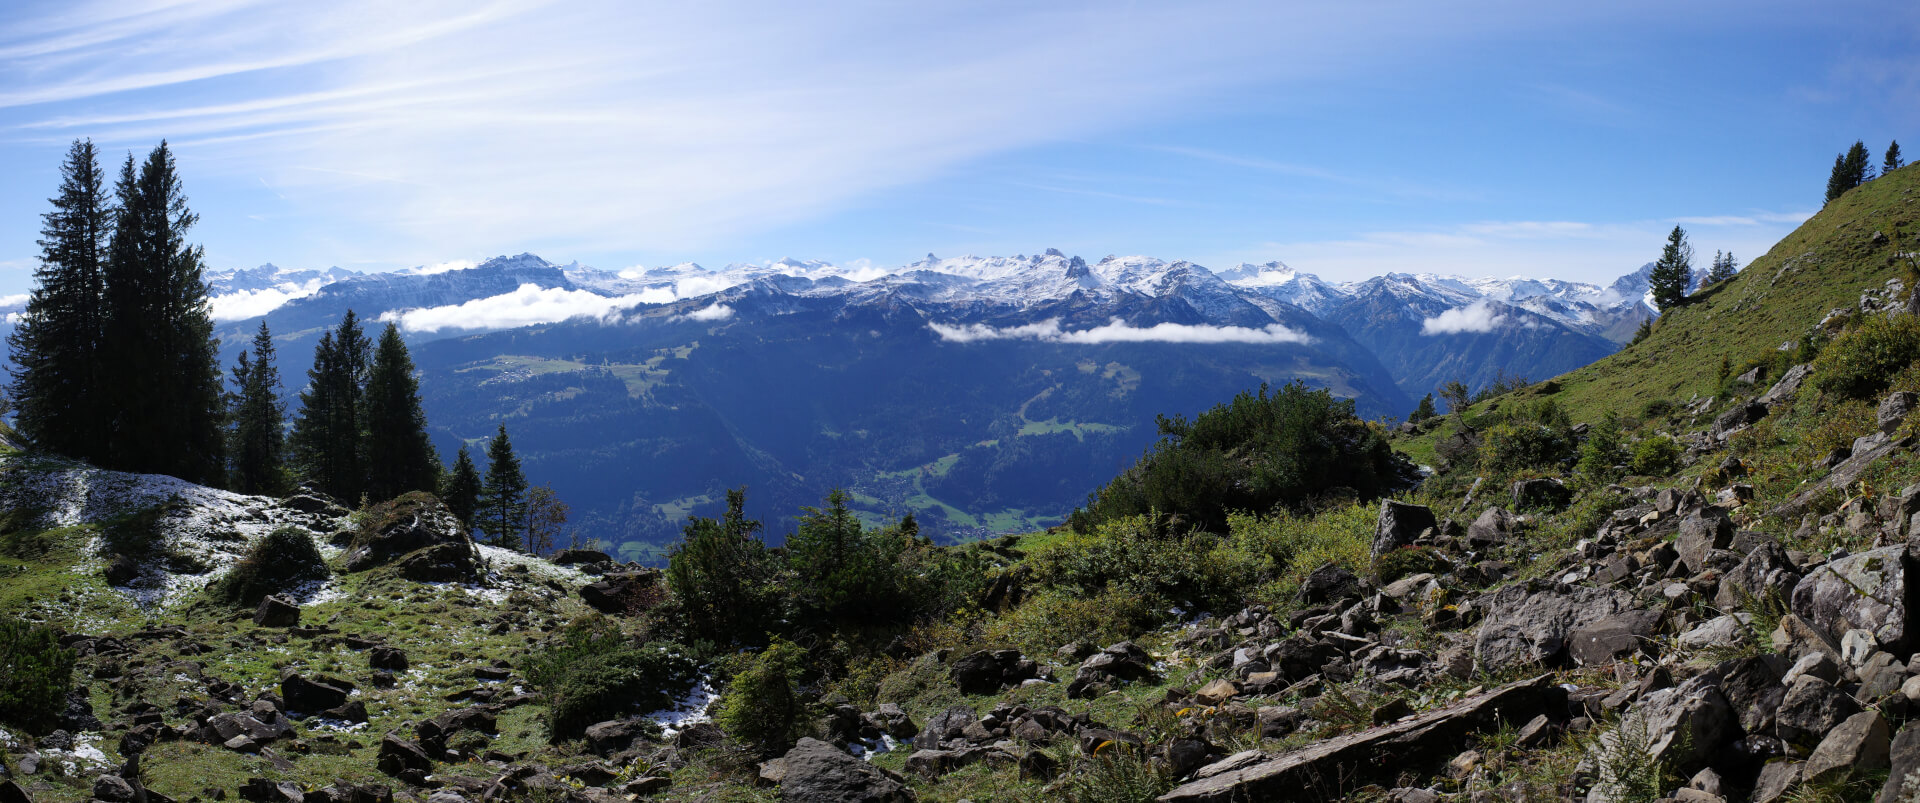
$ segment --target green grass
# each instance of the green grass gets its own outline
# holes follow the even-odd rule
[[[1649,401],[1666,400],[1682,403],[1696,395],[1712,395],[1716,390],[1717,370],[1723,356],[1736,365],[1801,337],[1831,309],[1856,306],[1863,289],[1881,288],[1889,278],[1904,278],[1906,269],[1893,261],[1894,252],[1920,250],[1920,227],[1912,222],[1920,212],[1920,165],[1906,167],[1861,186],[1832,203],[1748,265],[1734,279],[1695,295],[1691,304],[1666,314],[1646,340],[1583,368],[1473,407],[1472,415],[1502,406],[1550,396],[1568,411],[1574,421],[1596,421],[1607,410],[1636,415]],[[1435,432],[1397,442],[1395,447],[1417,456],[1431,455]],[[1878,246],[1870,239],[1876,230],[1893,239]],[[1649,243],[1649,259],[1657,254],[1659,243]]]

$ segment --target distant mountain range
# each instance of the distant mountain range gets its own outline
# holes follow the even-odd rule
[[[1050,250],[1033,256],[925,258],[890,270],[790,260],[709,270],[693,264],[615,271],[556,264],[530,254],[383,273],[262,267],[208,274],[212,305],[229,361],[263,318],[281,343],[281,368],[291,396],[303,382],[312,343],[349,308],[368,321],[396,321],[413,344],[442,457],[506,422],[534,480],[552,482],[591,536],[625,544],[630,556],[671,539],[687,513],[710,513],[730,486],[749,485],[752,508],[775,524],[834,487],[848,487],[862,513],[874,519],[913,511],[929,530],[957,535],[1030,528],[1054,522],[1155,440],[1154,415],[1196,412],[1260,384],[1300,380],[1352,398],[1365,416],[1399,417],[1440,383],[1457,378],[1477,388],[1499,376],[1554,376],[1613,353],[1649,315],[1644,268],[1603,286],[1565,281],[1396,274],[1336,284],[1276,262],[1213,271],[1191,262],[1112,256],[1093,262]]]

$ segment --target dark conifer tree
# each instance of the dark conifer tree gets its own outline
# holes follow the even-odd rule
[[[1884,175],[1905,166],[1897,141],[1892,141],[1885,154],[1880,173]]]
[[[1732,253],[1723,253],[1717,251],[1714,260],[1708,273],[1702,283],[1703,287],[1718,284],[1734,277],[1738,271],[1738,264]]]
[[[455,465],[446,476],[441,491],[441,499],[462,523],[472,529],[481,491],[481,480],[473,463],[466,445],[462,444],[458,452]]]
[[[1660,258],[1655,264],[1648,279],[1657,308],[1663,314],[1685,303],[1691,275],[1692,248],[1683,229],[1677,225],[1671,233]]]
[[[164,140],[141,165],[137,177],[130,154],[116,188],[120,204],[104,277],[104,322],[100,365],[110,381],[113,417],[101,464],[115,469],[166,474],[201,483],[217,483],[225,476],[225,397],[203,277],[202,248],[186,244],[185,233],[198,219],[188,208],[170,151]]]
[[[1413,423],[1420,423],[1433,418],[1437,415],[1433,394],[1429,393],[1423,397],[1409,417],[1409,421]]]
[[[390,322],[381,335],[368,375],[365,396],[366,437],[363,451],[367,473],[366,492],[370,500],[386,500],[414,490],[437,491],[440,463],[426,431],[426,417],[421,407],[413,363],[396,326]]]
[[[1868,154],[1863,142],[1857,140],[1846,152],[1836,157],[1835,163],[1828,185],[1826,201],[1830,202],[1840,197],[1850,190],[1866,182],[1870,177],[1871,166]]]
[[[521,549],[521,535],[526,529],[528,484],[513,448],[503,423],[487,449],[489,465],[481,496],[476,526],[489,536],[494,545],[510,549]]]
[[[276,495],[285,492],[286,456],[284,428],[285,410],[273,342],[267,324],[263,321],[253,341],[251,359],[246,351],[240,354],[232,376],[236,391],[231,412],[230,453],[232,457],[229,486],[240,493]]]
[[[366,482],[363,442],[365,380],[369,356],[367,340],[352,309],[347,311],[337,329],[324,333],[315,351],[314,364],[308,373],[308,388],[300,394],[302,408],[295,422],[292,443],[296,467],[304,480],[319,490],[350,506],[359,504]]]
[[[22,319],[8,339],[13,361],[11,390],[16,410],[16,427],[39,448],[84,460],[101,461],[108,421],[98,360],[103,326],[103,277],[111,214],[95,149],[90,141],[75,140],[62,166],[62,182],[51,212],[43,213],[40,266],[35,271],[36,282]]]

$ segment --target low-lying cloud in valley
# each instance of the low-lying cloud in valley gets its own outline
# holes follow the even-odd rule
[[[267,314],[291,301],[313,295],[322,287],[322,280],[314,279],[300,285],[285,283],[275,287],[256,290],[242,290],[209,297],[210,315],[214,321],[228,321],[243,320]]]
[[[1311,342],[1312,337],[1279,324],[1259,328],[1161,323],[1146,327],[1136,327],[1116,318],[1106,325],[1078,331],[1063,330],[1058,319],[1002,328],[979,324],[949,325],[931,322],[928,327],[943,340],[963,343],[994,340],[1021,340],[1076,344],[1097,344],[1119,342],[1302,344]]]
[[[619,311],[641,304],[660,302],[656,291],[609,297],[586,291],[542,287],[528,282],[510,293],[472,300],[460,304],[386,312],[379,320],[397,322],[402,329],[413,332],[436,332],[446,329],[502,329],[558,322],[580,317],[606,320]]]
[[[1427,336],[1472,333],[1488,333],[1510,320],[1503,312],[1495,308],[1491,302],[1482,301],[1463,307],[1446,311],[1422,321],[1421,333]]]

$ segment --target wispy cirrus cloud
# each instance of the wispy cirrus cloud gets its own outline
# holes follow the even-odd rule
[[[1811,214],[1798,212],[1751,212],[1737,215],[1702,215],[1650,221],[1481,221],[1416,230],[1372,231],[1348,239],[1265,243],[1214,258],[1224,264],[1234,261],[1258,262],[1283,255],[1290,266],[1334,280],[1356,280],[1391,272],[1431,272],[1470,276],[1544,276],[1604,284],[1657,258],[1663,242],[1675,223],[1686,227],[1696,250],[1735,252],[1748,261],[1764,253]]]
[[[1403,41],[1483,37],[1512,22],[1465,24],[1455,13],[1408,2],[1383,17],[1335,8],[1220,0],[1117,8],[1098,2],[796,6],[747,2],[641,5],[603,0],[561,3],[520,0],[288,4],[241,0],[199,3],[29,2],[0,23],[0,139],[51,146],[85,135],[110,149],[143,148],[167,136],[195,176],[215,175],[269,188],[287,207],[270,224],[395,260],[429,261],[450,253],[508,251],[536,243],[550,250],[686,249],[819,216],[883,189],[922,181],[983,157],[1127,126],[1227,88],[1376,65],[1365,53]],[[1066,191],[1149,204],[1167,200],[1095,187]],[[1273,30],[1287,30],[1291,44],[1283,52],[1267,47]]]

